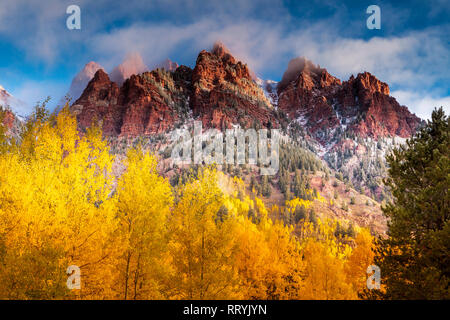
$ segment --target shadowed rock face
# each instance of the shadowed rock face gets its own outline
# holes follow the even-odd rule
[[[261,89],[252,79],[249,69],[246,65],[236,60],[222,44],[216,42],[211,53],[206,51],[201,51],[197,59],[195,68],[193,70],[192,81],[193,90],[191,96],[191,107],[195,117],[200,117],[205,127],[228,128],[233,124],[240,124],[244,127],[249,127],[255,125],[264,127],[277,126],[273,112],[273,108]]]
[[[352,76],[348,81],[342,82],[329,74],[326,69],[316,66],[304,58],[296,58],[290,62],[287,70],[278,86],[278,107],[287,113],[292,120],[297,119],[305,126],[308,132],[320,142],[324,144],[331,139],[335,129],[348,130],[363,137],[369,137],[376,138],[389,135],[393,136],[408,137],[414,133],[421,120],[409,112],[407,108],[399,105],[397,101],[389,95],[389,88],[387,84],[380,81],[374,76],[367,72],[358,74],[356,78]]]
[[[94,120],[102,123],[104,134],[108,136],[124,136],[133,137],[158,133],[170,130],[187,114],[192,111],[194,116],[202,121],[204,128],[214,127],[219,129],[239,123],[245,127],[249,127],[255,124],[264,127],[269,127],[275,124],[272,106],[261,89],[251,78],[248,67],[235,59],[226,48],[220,45],[215,45],[212,52],[203,51],[199,54],[194,70],[184,66],[177,67],[175,71],[158,70],[130,76],[120,88],[103,70],[98,70],[94,77],[89,83],[80,98],[70,107],[77,115],[81,129],[86,129]]]
[[[93,122],[100,121],[102,124],[105,135],[111,135],[120,133],[120,126],[122,110],[118,105],[118,100],[120,91],[116,83],[112,82],[104,71],[100,68],[95,74],[93,78],[88,84],[80,98],[74,103],[71,108],[77,115],[80,128],[86,128],[93,124]]]
[[[175,71],[159,70],[132,75],[120,86],[110,79],[106,73],[100,69],[89,83],[81,96],[70,108],[76,112],[81,129],[86,129],[94,121],[102,122],[104,135],[133,137],[164,132],[172,129],[189,115],[202,121],[204,128],[230,128],[232,124],[239,124],[243,127],[260,127],[271,128],[280,126],[277,108],[287,114],[289,119],[299,121],[308,134],[324,145],[332,138],[338,128],[342,132],[346,130],[364,137],[376,138],[388,135],[406,137],[414,133],[421,120],[409,112],[407,108],[399,105],[395,99],[389,96],[389,87],[368,72],[362,73],[343,82],[328,73],[326,69],[320,67],[305,58],[296,58],[291,61],[276,90],[271,91],[271,100],[278,104],[273,106],[260,87],[253,79],[252,74],[247,65],[235,59],[223,44],[216,43],[210,53],[204,50],[200,52],[193,70],[185,66],[176,67]]]
[[[179,117],[185,98],[181,93],[190,91],[188,87],[192,69],[181,65],[173,74],[162,70],[143,73],[139,75],[133,75],[119,88],[116,83],[110,80],[108,76],[103,70],[99,70],[84,91],[82,95],[71,108],[76,113],[81,130],[89,127],[94,120],[102,124],[104,134],[108,136],[119,136],[135,137],[141,135],[148,135],[165,131],[171,129]]]

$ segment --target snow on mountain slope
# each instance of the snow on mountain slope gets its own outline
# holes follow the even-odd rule
[[[271,80],[264,80],[260,78],[257,78],[255,82],[261,87],[265,95],[269,100],[274,107],[276,108],[278,101],[277,88],[278,82]]]
[[[11,110],[19,119],[23,120],[26,113],[27,107],[26,103],[18,99],[13,96],[5,89],[0,85],[0,106],[11,109]]]

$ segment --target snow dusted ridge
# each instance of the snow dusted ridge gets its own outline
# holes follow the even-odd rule
[[[15,114],[18,119],[23,120],[25,119],[24,114],[26,114],[27,107],[26,103],[18,99],[13,96],[5,89],[0,84],[0,105],[4,107],[5,108],[7,107],[11,109],[11,111]]]
[[[278,98],[277,92],[277,88],[278,82],[271,80],[264,80],[258,77],[255,81],[262,89],[265,95],[269,100],[272,105],[276,108],[277,108]]]

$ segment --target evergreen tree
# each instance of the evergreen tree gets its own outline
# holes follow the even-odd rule
[[[312,225],[317,225],[318,219],[317,221],[317,216],[314,210],[314,209],[311,208],[309,214],[309,221],[314,224]]]
[[[449,157],[450,143],[450,131],[449,118],[441,108],[433,111],[431,120],[412,138],[408,140],[406,144],[395,148],[387,158],[389,166],[389,178],[384,182],[390,187],[393,197],[393,201],[388,203],[383,210],[389,222],[389,238],[380,241],[380,245],[377,251],[376,263],[381,269],[382,283],[386,284],[386,291],[382,294],[385,299],[449,299],[450,261],[450,222],[449,218],[450,197],[448,192],[450,184],[450,161]]]
[[[301,220],[306,218],[307,214],[306,207],[304,205],[300,205],[296,207],[295,211],[295,215],[294,217],[295,223],[297,223]]]
[[[294,179],[293,192],[296,198],[297,197],[303,199],[308,200],[308,196],[306,190],[304,182],[304,177],[305,176],[301,175],[300,170],[296,170]]]
[[[268,197],[271,195],[271,191],[270,184],[268,180],[268,176],[267,175],[263,175],[261,181],[261,193],[264,197]]]
[[[281,192],[282,192],[285,194],[286,194],[289,184],[289,176],[287,171],[281,167],[280,173],[279,184]]]
[[[250,189],[251,191],[255,190],[256,193],[257,191],[258,185],[255,177],[253,176],[251,176],[250,181]]]
[[[356,234],[355,227],[354,229],[354,224],[351,222],[350,222],[348,227],[346,231],[346,235],[349,237],[354,238]]]

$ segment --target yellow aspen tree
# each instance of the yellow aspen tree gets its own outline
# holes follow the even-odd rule
[[[240,217],[240,221],[237,236],[237,242],[240,244],[234,261],[239,271],[241,289],[240,290],[244,299],[259,299],[263,300],[268,298],[266,280],[267,276],[267,264],[272,262],[267,259],[271,256],[264,235],[250,219],[246,217]]]
[[[265,217],[257,224],[256,224],[246,217],[241,217],[238,230],[238,238],[239,247],[236,256],[235,262],[238,267],[239,273],[241,280],[241,290],[245,299],[297,299],[301,285],[301,274],[302,262],[299,253],[299,248],[298,244],[291,234],[291,229],[279,223],[274,223]]]
[[[345,266],[345,269],[348,280],[352,285],[354,290],[359,293],[362,293],[367,286],[366,284],[367,276],[366,272],[368,267],[373,264],[374,254],[374,243],[373,238],[368,229],[362,228],[358,233],[355,239],[356,247],[352,251]]]
[[[292,236],[292,227],[285,226],[281,221],[273,221],[266,217],[258,224],[265,236],[270,254],[267,266],[269,272],[266,278],[266,286],[269,288],[268,293],[268,299],[277,299],[281,300],[288,299],[298,299],[300,290],[303,285],[301,277],[301,274],[304,267],[301,259],[299,242]]]
[[[212,169],[206,169],[199,173],[198,179],[189,181],[183,188],[180,200],[176,206],[169,223],[170,239],[168,251],[172,266],[171,275],[166,287],[170,292],[170,298],[177,299],[231,299],[240,297],[238,290],[239,279],[233,261],[236,248],[235,231],[235,219],[231,216],[226,216],[220,219],[217,214],[223,203],[224,199],[223,194],[217,184],[217,172]]]
[[[303,277],[304,279],[304,286],[301,291],[301,299],[327,300],[342,299],[357,299],[357,295],[351,284],[347,281],[347,277],[345,271],[345,264],[347,259],[351,252],[351,248],[347,244],[341,243],[335,237],[334,232],[337,222],[329,219],[318,219],[317,226],[311,223],[305,223],[302,228],[302,253],[305,266]]]
[[[357,297],[350,283],[348,283],[344,269],[344,261],[332,254],[326,244],[322,242],[314,240],[309,240],[303,250],[305,265],[306,263],[305,273],[304,286],[301,292],[301,299],[314,300],[356,299]]]
[[[27,210],[34,209],[29,207],[27,199],[33,191],[31,187],[33,179],[25,167],[20,162],[20,157],[16,154],[0,155],[0,299],[53,299],[68,296],[69,292],[65,286],[65,268],[59,264],[64,260],[64,251],[62,246],[53,243],[51,238],[43,237],[36,232],[35,224],[27,215]]]
[[[22,266],[22,271],[11,284],[15,292],[22,292],[22,298],[64,298],[74,294],[78,298],[107,298],[111,296],[110,286],[111,274],[113,265],[112,254],[117,247],[114,240],[117,223],[115,216],[114,197],[110,197],[112,182],[111,166],[113,159],[99,129],[92,129],[82,137],[78,134],[76,120],[66,107],[57,114],[47,118],[44,111],[38,109],[35,116],[27,125],[18,154],[9,154],[7,158],[13,161],[17,174],[13,176],[5,169],[6,190],[0,191],[0,198],[3,216],[16,215],[17,221],[13,232],[8,235],[9,249],[18,247],[18,251],[9,250],[9,269],[17,270]],[[80,290],[69,292],[66,286],[66,270],[69,265],[77,265],[81,270],[82,285]]]
[[[173,203],[173,196],[170,184],[166,179],[158,175],[156,168],[157,163],[155,157],[144,152],[139,148],[129,150],[126,161],[127,169],[118,182],[118,201],[117,206],[123,240],[127,245],[118,263],[119,289],[118,299],[160,299],[165,297],[161,294],[161,281],[167,268],[164,254],[167,242],[167,218]]]

